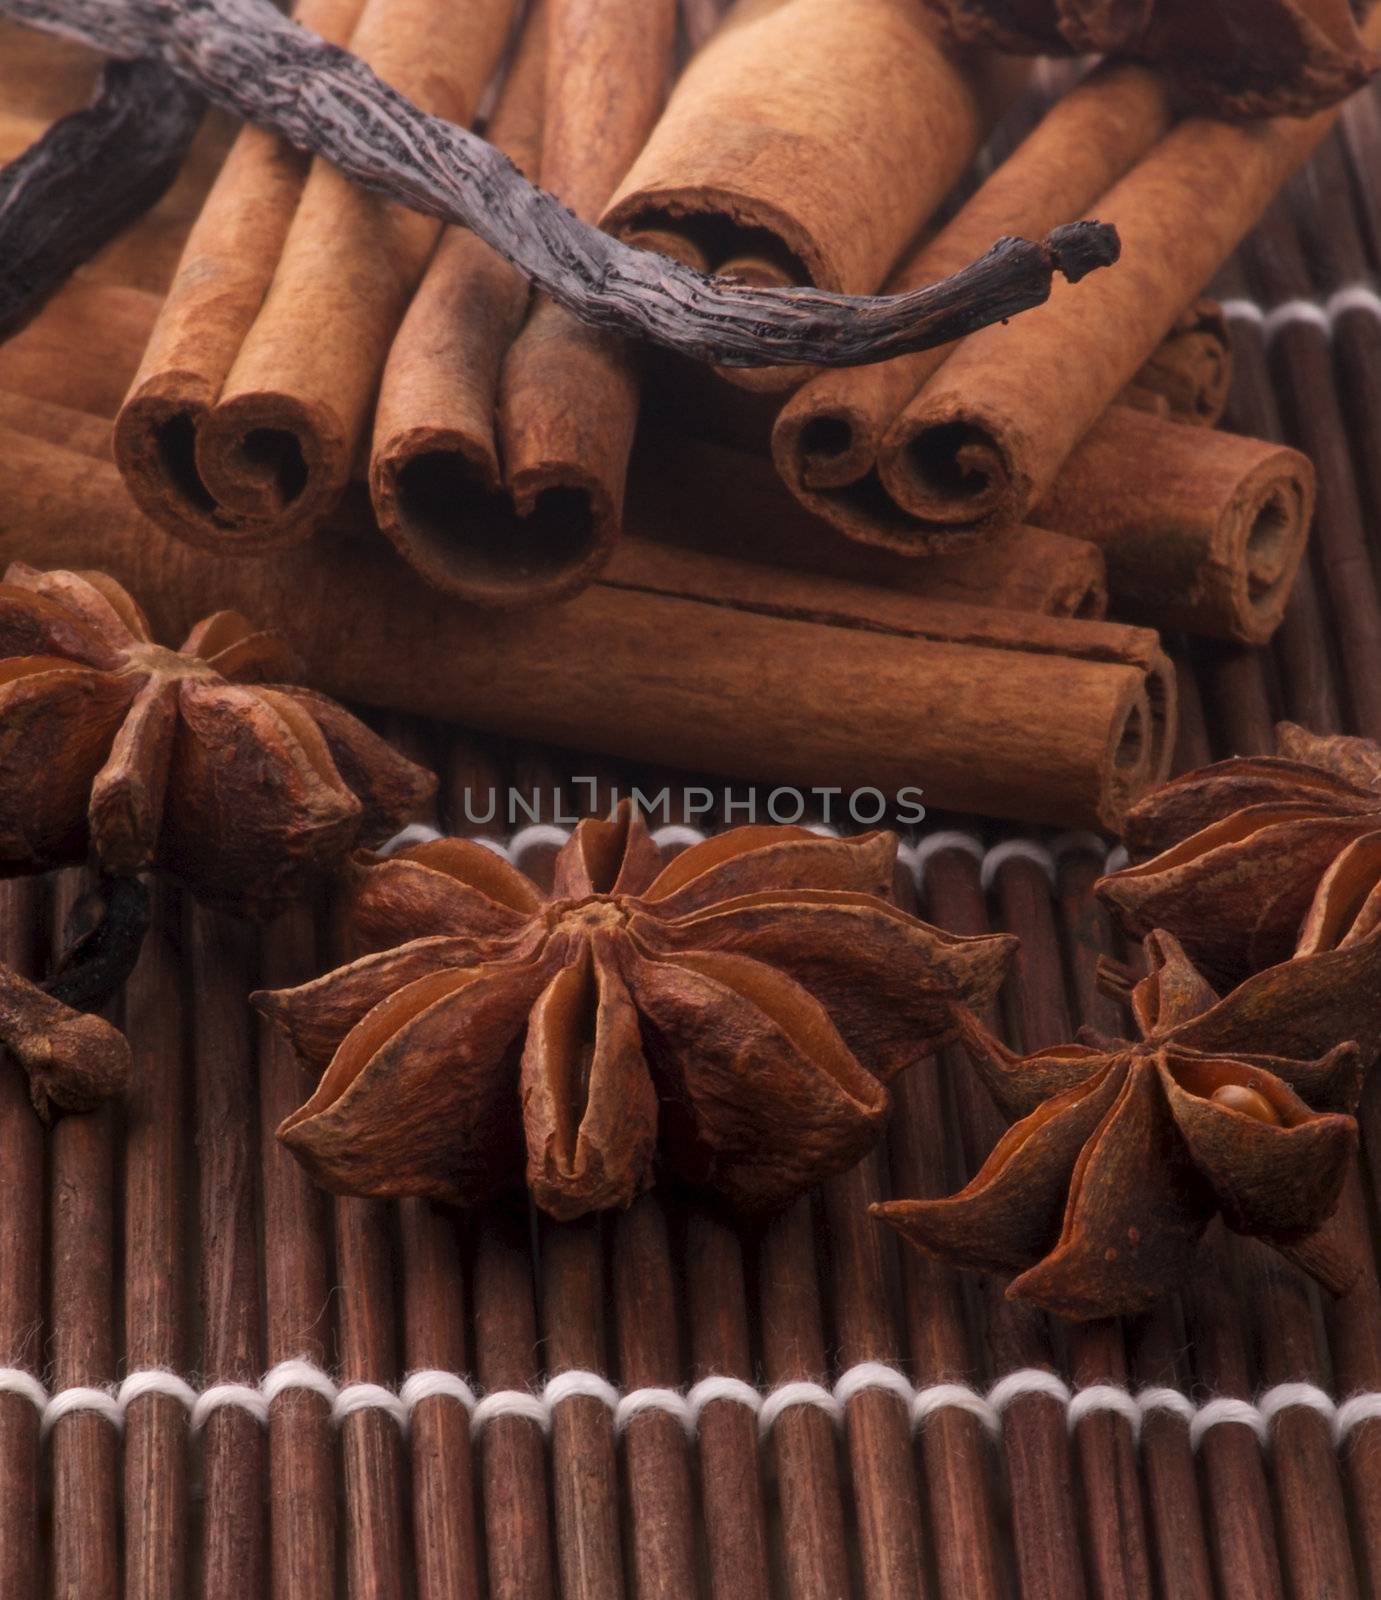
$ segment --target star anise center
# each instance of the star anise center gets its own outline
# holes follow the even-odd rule
[[[630,911],[625,897],[604,893],[576,899],[568,899],[551,902],[545,910],[549,929],[553,933],[560,931],[589,935],[598,930],[612,931],[621,927],[627,922]]]
[[[127,671],[157,677],[166,681],[190,678],[209,680],[221,680],[221,674],[204,660],[151,642],[140,641],[131,645],[123,652]]]

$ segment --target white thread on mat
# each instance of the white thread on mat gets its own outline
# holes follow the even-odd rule
[[[591,1399],[607,1407],[620,1434],[640,1416],[656,1413],[672,1416],[693,1439],[707,1405],[726,1402],[753,1413],[765,1438],[785,1412],[802,1405],[820,1410],[841,1426],[850,1403],[866,1392],[885,1393],[905,1407],[916,1432],[944,1411],[961,1411],[974,1417],[993,1438],[1000,1438],[1004,1413],[1017,1402],[1040,1398],[1063,1407],[1071,1430],[1089,1417],[1111,1415],[1121,1418],[1138,1438],[1147,1418],[1169,1414],[1186,1426],[1194,1449],[1215,1427],[1246,1426],[1268,1447],[1273,1424],[1285,1413],[1307,1409],[1327,1421],[1340,1448],[1362,1424],[1381,1420],[1381,1392],[1364,1392],[1337,1402],[1312,1383],[1283,1383],[1264,1392],[1255,1402],[1223,1396],[1199,1403],[1175,1388],[1149,1387],[1136,1393],[1109,1383],[1074,1389],[1048,1369],[1022,1369],[1004,1376],[984,1394],[960,1381],[916,1387],[894,1365],[862,1362],[845,1371],[832,1387],[803,1379],[764,1392],[738,1378],[715,1374],[684,1390],[651,1386],[623,1393],[607,1378],[581,1369],[554,1375],[540,1391],[502,1390],[478,1398],[471,1384],[459,1374],[433,1370],[411,1373],[397,1390],[371,1382],[337,1383],[325,1370],[303,1358],[279,1363],[257,1384],[217,1383],[198,1392],[186,1378],[162,1369],[138,1370],[117,1386],[75,1386],[51,1394],[34,1374],[20,1367],[0,1367],[0,1394],[24,1398],[39,1415],[44,1438],[61,1419],[81,1413],[98,1415],[120,1431],[130,1406],[154,1395],[177,1400],[188,1412],[190,1429],[198,1432],[217,1410],[238,1409],[266,1425],[273,1401],[293,1391],[314,1394],[326,1404],[336,1427],[357,1412],[384,1411],[406,1433],[413,1410],[426,1401],[443,1398],[464,1407],[476,1437],[497,1418],[522,1418],[549,1434],[555,1409],[575,1398]]]
[[[1045,873],[1053,888],[1056,881],[1055,861],[1050,848],[1035,841],[1022,838],[1011,838],[998,843],[987,852],[982,863],[980,878],[984,892],[991,891],[1001,867],[1012,860],[1025,860],[1033,863]]]
[[[1221,307],[1226,320],[1247,322],[1258,327],[1268,342],[1275,338],[1284,328],[1302,323],[1313,326],[1332,337],[1343,316],[1360,311],[1381,321],[1381,295],[1370,284],[1356,283],[1337,289],[1322,302],[1304,297],[1296,297],[1269,308],[1247,299],[1237,298],[1223,300]]]

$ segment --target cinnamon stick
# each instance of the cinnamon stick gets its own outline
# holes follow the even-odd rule
[[[1162,399],[1172,419],[1207,427],[1217,426],[1224,413],[1232,378],[1231,344],[1221,305],[1210,297],[1199,297],[1180,316],[1133,380],[1133,386]]]
[[[1112,219],[1123,237],[1124,256],[1118,270],[1092,282],[1076,302],[1062,293],[1006,335],[977,334],[969,338],[893,422],[879,451],[879,471],[890,496],[930,534],[981,534],[1022,519],[1053,483],[1069,453],[1154,350],[1185,304],[1202,288],[1264,211],[1275,191],[1308,156],[1338,118],[1337,108],[1303,119],[1281,117],[1241,126],[1194,117],[1177,126],[1143,161],[1096,202],[1100,216]],[[1361,28],[1371,44],[1381,43],[1381,12],[1373,12]]]
[[[1096,72],[1058,101],[1016,151],[994,171],[946,226],[912,253],[891,279],[888,287],[903,292],[945,277],[953,265],[1007,233],[1052,226],[1075,219],[1163,135],[1171,115],[1163,80],[1140,67],[1123,65]],[[864,367],[818,374],[785,405],[773,429],[773,453],[780,473],[802,503],[853,536],[871,543],[910,550],[943,548],[943,542],[929,527],[893,531],[874,468],[883,439],[897,414],[958,347],[950,344]]]
[[[23,324],[79,264],[156,202],[173,179],[200,120],[202,101],[195,91],[158,62],[110,62],[103,71],[97,93],[89,105],[56,121],[21,155],[0,170],[0,340]]]
[[[314,544],[251,564],[206,556],[167,539],[127,506],[112,469],[20,435],[5,434],[0,446],[0,555],[54,565],[101,566],[142,597],[158,629],[174,636],[208,593],[286,634],[323,688],[337,695],[660,762],[755,778],[767,769],[786,782],[925,787],[927,804],[1058,823],[1115,827],[1126,804],[1164,776],[1174,741],[1173,673],[1153,633],[1138,629],[919,601],[854,585],[647,547],[624,557],[611,577],[539,621],[470,614],[430,590],[376,547]],[[598,641],[599,671],[590,671],[592,641]]]
[[[909,0],[741,0],[687,68],[655,130],[604,214],[603,226],[622,236],[653,226],[683,235],[703,254],[711,270],[746,284],[769,287],[802,284],[854,294],[875,292],[902,249],[968,164],[982,135],[982,114],[973,85],[961,67],[942,50],[931,22]],[[725,374],[748,387],[782,389],[800,381],[799,370],[778,368]]]
[[[1020,527],[982,547],[918,561],[841,538],[837,530],[806,511],[788,492],[766,457],[661,429],[645,428],[640,434],[630,479],[626,526],[631,534],[658,542],[878,585],[934,600],[1096,619],[1107,612],[1105,559],[1096,544],[1042,528]],[[60,417],[42,431],[56,443],[68,442],[73,426]],[[37,433],[34,423],[11,423],[0,395],[0,423]]]
[[[1313,520],[1316,474],[1308,457],[1286,447],[1161,419],[1118,405],[1083,440],[1032,515],[1034,522],[1097,543],[1107,560],[1109,589],[1118,615],[1148,625],[1259,645],[1269,640],[1281,623]]]
[[[588,326],[545,297],[535,299],[522,332],[512,337],[527,297],[518,275],[472,237],[434,267],[390,359],[371,465],[371,482],[381,524],[407,558],[448,591],[484,604],[515,605],[550,600],[583,586],[606,558],[621,526],[624,485],[638,408],[638,383],[631,351],[614,333]],[[633,9],[614,0],[553,0],[533,22],[496,116],[495,140],[521,163],[535,157],[535,73],[527,58],[538,58],[546,30],[545,125],[540,135],[542,185],[584,220],[592,221],[646,139],[662,103],[674,43],[674,0]],[[464,295],[470,303],[458,324],[452,309]]]
[[[305,537],[340,496],[354,459],[390,341],[437,236],[437,222],[363,191],[321,159],[309,169],[266,130],[245,129],[231,154],[190,236],[174,283],[117,425],[116,455],[133,497],[161,524],[191,542],[249,553]],[[467,122],[503,47],[514,0],[484,0],[457,12],[435,0],[333,0],[306,0],[297,20],[334,43],[346,43],[388,81],[433,113]]]

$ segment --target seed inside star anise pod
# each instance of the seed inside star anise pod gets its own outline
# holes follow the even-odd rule
[[[1362,739],[1316,736],[1290,723],[1277,727],[1278,757],[1229,759],[1174,780],[1135,806],[1127,820],[1127,843],[1138,863],[1099,881],[1098,892],[1130,935],[1140,938],[1156,927],[1173,932],[1208,976],[1227,983],[1286,959],[1296,946],[1302,924],[1325,873],[1354,844],[1381,827],[1381,748]]]
[[[1381,1047],[1381,1021],[1375,999],[1381,979],[1381,937],[1371,936],[1341,948],[1314,949],[1254,977],[1220,1000],[1174,938],[1159,932],[1145,941],[1151,972],[1130,995],[1140,1040],[1063,1046],[1017,1057],[969,1017],[962,1037],[976,1069],[1014,1123],[970,1183],[951,1198],[882,1204],[873,1210],[923,1252],[963,1267],[1015,1275],[1007,1293],[1077,1319],[1138,1313],[1177,1284],[1205,1227],[1219,1213],[1233,1230],[1261,1238],[1322,1275],[1336,1293],[1347,1287],[1359,1263],[1310,1245],[1333,1211],[1358,1140],[1354,1112],[1364,1071]]]
[[[0,872],[32,871],[81,860],[91,848],[106,871],[127,875],[153,864],[176,872],[200,896],[243,910],[266,913],[303,893],[313,879],[334,867],[358,841],[383,838],[414,813],[435,787],[432,776],[405,760],[333,701],[287,682],[293,662],[284,642],[231,612],[214,613],[196,626],[177,652],[152,642],[143,612],[119,584],[99,573],[42,572],[14,563],[0,588]]]
[[[856,1160],[877,1137],[887,1104],[886,1080],[953,1034],[955,1003],[980,1004],[999,987],[1016,943],[1009,937],[958,938],[928,926],[888,902],[897,841],[880,832],[841,841],[795,827],[742,827],[694,846],[665,866],[642,821],[625,802],[613,820],[582,822],[560,855],[550,896],[483,846],[455,839],[426,844],[362,866],[349,917],[358,946],[376,951],[304,987],[255,997],[287,1030],[304,1061],[325,1071],[315,1095],[280,1127],[280,1136],[324,1186],[341,1193],[421,1195],[471,1205],[526,1178],[539,1205],[558,1218],[630,1203],[662,1168],[750,1210],[769,1210]]]

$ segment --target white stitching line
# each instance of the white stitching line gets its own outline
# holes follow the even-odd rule
[[[1114,861],[1126,862],[1121,846],[1114,846],[1110,856],[1108,843],[1092,833],[1065,833],[1048,844],[1034,838],[1013,837],[986,848],[978,834],[960,830],[938,830],[920,835],[914,842],[899,841],[897,858],[910,873],[919,891],[923,889],[927,866],[935,855],[952,849],[970,855],[980,866],[982,887],[989,891],[1002,864],[1014,858],[1029,859],[1042,868],[1054,884],[1059,863],[1067,853],[1105,854],[1104,872],[1114,870]],[[537,824],[517,830],[507,843],[488,837],[470,839],[519,866],[527,850],[537,845],[560,848],[570,837],[570,830],[551,824]],[[709,837],[701,830],[685,824],[668,824],[654,831],[651,838],[660,846],[694,846]],[[405,847],[445,837],[433,827],[413,823],[380,847],[379,854],[388,856]],[[824,837],[839,838],[838,830],[824,824],[810,824],[810,830]]]
[[[1302,324],[1314,326],[1332,338],[1342,319],[1352,313],[1363,312],[1381,321],[1381,295],[1370,284],[1358,283],[1341,287],[1322,302],[1302,297],[1293,298],[1268,309],[1250,300],[1240,298],[1223,300],[1221,308],[1226,320],[1251,323],[1260,329],[1266,341],[1270,342],[1287,327]]]
[[[357,1412],[382,1411],[406,1434],[414,1408],[438,1397],[463,1406],[476,1438],[498,1418],[521,1418],[550,1434],[555,1408],[575,1398],[593,1399],[607,1408],[620,1435],[639,1417],[657,1412],[673,1417],[693,1440],[707,1405],[729,1403],[754,1413],[763,1439],[786,1411],[803,1406],[821,1410],[839,1427],[850,1403],[868,1391],[886,1394],[905,1407],[915,1432],[946,1410],[962,1411],[976,1418],[993,1438],[1001,1437],[1003,1414],[1017,1402],[1040,1397],[1063,1407],[1071,1431],[1092,1416],[1120,1417],[1138,1438],[1148,1417],[1170,1415],[1186,1426],[1195,1450],[1211,1430],[1227,1425],[1247,1426],[1266,1447],[1274,1423],[1287,1411],[1310,1410],[1327,1422],[1340,1448],[1363,1423],[1381,1420],[1381,1392],[1364,1392],[1337,1402],[1312,1383],[1282,1383],[1264,1392],[1256,1402],[1221,1396],[1198,1404],[1179,1390],[1153,1386],[1135,1393],[1112,1383],[1073,1389],[1054,1372],[1026,1368],[1004,1376],[984,1395],[963,1382],[935,1383],[917,1389],[894,1365],[863,1361],[844,1372],[831,1388],[814,1381],[793,1381],[764,1392],[737,1378],[717,1374],[699,1381],[687,1391],[653,1385],[622,1394],[608,1378],[582,1369],[555,1374],[540,1391],[498,1390],[479,1399],[469,1381],[457,1374],[429,1369],[411,1373],[397,1390],[364,1381],[341,1385],[308,1359],[279,1362],[257,1385],[218,1382],[198,1392],[184,1377],[160,1368],[131,1373],[119,1386],[73,1386],[51,1395],[35,1375],[21,1367],[0,1367],[0,1393],[25,1398],[39,1414],[44,1439],[62,1418],[81,1413],[99,1415],[119,1431],[131,1406],[144,1397],[161,1396],[177,1400],[188,1412],[191,1431],[198,1432],[219,1409],[241,1410],[266,1425],[273,1402],[293,1390],[317,1394],[327,1405],[337,1428]]]

